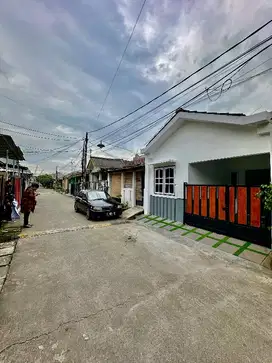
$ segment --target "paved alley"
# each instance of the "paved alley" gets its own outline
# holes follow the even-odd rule
[[[74,363],[139,363],[178,362],[195,363],[234,363],[271,363],[272,349],[272,272],[208,247],[199,249],[197,244],[191,247],[171,240],[163,235],[135,223],[109,225],[110,222],[88,222],[84,216],[73,212],[73,199],[50,191],[41,190],[35,214],[30,216],[35,229],[25,233],[44,232],[39,236],[28,236],[19,240],[6,283],[0,296],[0,363],[47,363],[51,362]]]

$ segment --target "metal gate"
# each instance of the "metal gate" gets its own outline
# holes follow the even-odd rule
[[[238,186],[216,185],[195,185],[184,183],[184,223],[186,224],[247,241],[271,248],[271,230],[268,228],[271,227],[271,216],[270,212],[266,212],[263,207],[263,202],[256,196],[260,190],[260,186]]]

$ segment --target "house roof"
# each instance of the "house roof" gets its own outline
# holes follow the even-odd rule
[[[136,154],[134,158],[131,160],[123,160],[123,163],[121,167],[120,168],[116,168],[108,169],[109,172],[121,171],[126,170],[135,170],[141,168],[145,166],[145,159],[143,155],[140,155]]]
[[[73,177],[77,177],[82,175],[82,172],[80,171],[76,171],[69,173],[63,176],[64,179],[68,179]]]
[[[169,120],[151,139],[146,146],[143,152],[146,153],[148,149],[158,141],[163,136],[169,137],[170,134],[177,129],[186,121],[204,122],[208,123],[223,124],[228,125],[247,126],[265,123],[272,119],[272,112],[265,111],[253,115],[247,116],[242,113],[235,113],[205,112],[186,110],[178,108],[173,116]]]
[[[7,149],[8,151],[8,157],[9,159],[18,160],[25,160],[23,154],[23,153],[19,147],[15,144],[11,136],[9,135],[0,134],[0,158],[6,158],[7,154]]]
[[[18,166],[20,166],[20,170],[23,171],[27,171],[31,173],[31,172],[28,168],[28,167],[20,165]],[[0,160],[0,167],[2,168],[6,168],[6,163]],[[9,168],[13,170],[13,164],[10,164],[9,162],[8,167]],[[18,167],[15,163],[14,168],[16,170],[18,170]]]
[[[116,169],[121,168],[124,162],[124,160],[122,159],[113,159],[109,158],[97,157],[94,156],[90,158],[88,165],[88,169],[91,170],[94,168],[105,169]]]

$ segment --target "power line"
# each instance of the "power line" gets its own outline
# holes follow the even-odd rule
[[[216,84],[222,81],[225,77],[229,77],[231,73],[235,72],[234,75],[244,67],[247,63],[258,55],[269,47],[271,46],[271,43],[268,47],[264,48],[259,52],[254,55],[252,56],[254,57],[249,58],[245,61],[241,63],[233,69],[228,73],[218,80],[211,86],[209,86],[209,88],[213,87]],[[151,110],[142,115],[135,120],[138,120],[144,116],[150,113]],[[193,86],[196,84],[200,83],[202,80],[207,78],[209,76],[206,76],[201,80],[192,85]],[[163,103],[156,107],[152,109],[152,111],[159,108],[160,106],[164,104],[164,101]],[[192,99],[190,99],[184,103],[181,107],[188,103],[186,102],[191,102]],[[219,70],[223,68],[221,66],[220,68],[213,72],[212,73],[212,74],[217,72]],[[237,60],[237,56],[233,61],[227,63],[227,65],[234,61],[235,60]],[[191,86],[186,89],[182,91],[181,92],[188,90]],[[204,93],[207,91],[205,90],[199,94]],[[172,113],[174,111],[171,111],[168,115]],[[177,96],[173,96],[172,99],[176,97]],[[244,54],[245,53],[241,54],[244,55]],[[133,119],[132,123],[134,121]]]
[[[126,45],[123,52],[116,70],[114,74],[107,92],[102,104],[99,112],[97,116],[97,120],[98,120],[103,110],[109,95],[114,82],[119,70],[125,55],[132,38],[137,25],[147,0],[144,0],[141,7],[130,35]]]
[[[115,142],[121,141],[126,143],[130,141],[139,136],[148,130],[149,130],[157,125],[160,121],[174,113],[175,110],[172,110],[172,111],[161,117],[155,120],[150,124],[144,126],[138,130],[125,137],[120,138],[119,140],[115,140]],[[196,99],[199,95],[204,94],[205,94],[206,90],[205,90],[201,92],[196,96],[195,96],[181,106],[179,107],[183,107],[186,104],[190,105],[201,102],[205,99]],[[233,86],[237,86],[245,82],[262,75],[266,73],[267,72],[272,70],[272,67],[268,69],[241,81]],[[258,55],[272,45],[271,43],[270,45],[263,49],[244,63],[244,64],[237,67],[237,69],[242,67],[252,59]],[[211,87],[223,80],[223,78],[229,75],[229,74],[220,79],[220,80],[214,83]],[[113,145],[110,149],[115,147],[115,145]],[[128,139],[125,139],[130,136],[132,136]],[[190,103],[188,102],[193,101],[195,102]]]
[[[74,146],[81,141],[83,140],[81,139],[79,140],[78,140],[74,143],[71,144],[67,146],[61,150],[58,151],[52,155],[43,159],[39,161],[38,162],[40,163],[51,159],[51,158],[56,156],[64,152],[70,148],[70,147]]]
[[[52,136],[64,138],[73,139],[78,139],[77,137],[71,136],[62,135],[51,133],[46,132],[37,130],[35,129],[29,128],[19,125],[11,123],[6,121],[0,120],[0,122],[5,124],[10,125],[15,127],[24,129],[30,131],[35,132]]]
[[[35,129],[29,128],[19,125],[8,122],[1,120],[0,121],[2,123],[3,123],[16,127],[28,130],[29,131],[35,132],[48,135],[59,137],[74,139],[76,139],[76,137],[72,136],[66,136],[58,134],[50,133],[42,131],[37,130]],[[16,104],[18,104],[27,108],[30,109],[28,106],[23,103],[20,102],[8,96],[0,94],[0,97],[2,97],[15,103]]]
[[[189,86],[158,105],[132,120],[127,123],[126,126],[130,126],[137,121],[141,120],[142,119],[149,114],[153,113],[153,111],[157,110],[168,103],[168,102],[172,101],[178,97],[178,96],[182,95],[186,92],[189,93],[187,91],[193,88],[200,88],[198,87],[194,87],[200,84],[201,87],[201,82],[211,77],[211,76],[218,75],[220,71],[221,72],[226,70],[229,66],[234,64],[236,62],[255,50],[259,47],[267,42],[272,39],[272,36],[266,37],[263,41],[259,42],[249,49],[217,69],[204,77],[198,81]],[[100,137],[100,139],[103,138],[107,137],[112,136],[118,132],[119,131],[123,129],[123,126],[122,126],[114,130],[107,134]],[[242,61],[239,65],[243,66],[246,64]],[[236,71],[237,67],[233,69]]]
[[[259,32],[267,26],[272,22],[272,20],[270,20],[264,24],[260,27],[255,30],[247,36],[237,43],[223,52],[203,66],[171,87],[162,93],[141,106],[132,111],[107,125],[91,131],[89,132],[95,132],[100,131],[121,121],[137,112],[163,96],[175,88],[207,67],[238,46]]]
[[[43,139],[47,140],[60,141],[72,141],[70,140],[64,140],[66,139],[61,140],[60,138],[54,138],[43,136],[36,135],[28,133],[26,133],[9,129],[1,127],[0,126],[0,130],[9,131],[7,132],[15,133],[20,135],[27,136],[35,138]],[[2,122],[1,119],[0,122]]]
[[[228,89],[232,89],[251,80],[255,78],[263,75],[267,73],[272,71],[272,67],[269,68],[252,76],[246,78],[239,81],[238,80],[242,77],[237,78],[235,83],[232,83],[231,87]],[[205,95],[204,94],[202,98],[192,102],[187,105],[187,107],[192,105],[197,104],[204,101],[208,98],[211,99]],[[223,93],[221,89],[214,94],[217,95],[221,96],[225,91],[223,91]],[[260,107],[253,112],[254,114],[258,109],[262,108]],[[222,87],[218,87],[215,91],[219,88],[221,88]],[[214,101],[218,100],[219,96],[218,98]],[[213,99],[212,102],[214,102]]]

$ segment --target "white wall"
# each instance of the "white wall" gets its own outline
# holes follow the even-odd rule
[[[267,154],[255,155],[236,158],[223,159],[219,160],[203,162],[199,163],[194,163],[189,165],[189,169],[188,182],[194,184],[231,184],[231,172],[237,172],[237,184],[245,184],[245,178],[246,170],[251,170],[270,169],[270,156],[267,152]]]
[[[176,179],[175,198],[183,198],[183,183],[188,182],[189,176],[189,163],[243,156],[264,153],[270,153],[270,135],[261,136],[257,135],[257,126],[246,127],[231,125],[223,125],[202,123],[191,121],[184,124],[167,140],[156,150],[154,144],[154,151],[146,156],[146,176],[145,183],[146,187],[145,194],[145,213],[149,212],[149,195],[154,194],[154,172],[153,174],[154,165],[158,165],[163,161],[172,160],[176,160]],[[218,180],[226,177],[226,173],[222,170],[222,174],[217,172]],[[211,165],[211,173],[213,167]]]

